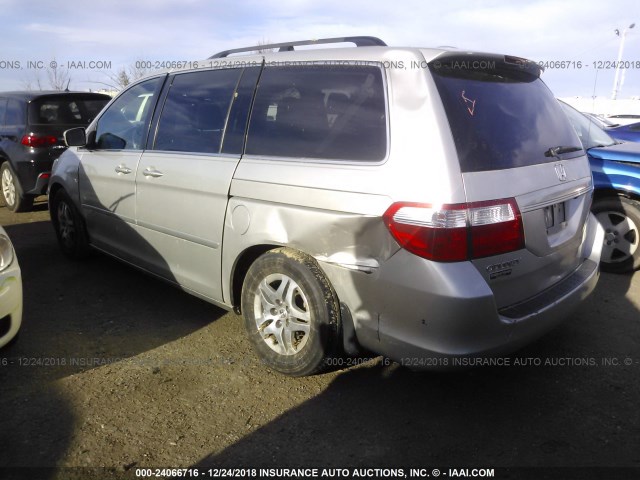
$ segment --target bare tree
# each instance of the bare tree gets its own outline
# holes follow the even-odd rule
[[[131,81],[135,81],[146,76],[149,72],[147,68],[145,67],[146,63],[138,59],[136,62],[130,65],[128,71]]]
[[[68,88],[71,79],[69,70],[58,64],[54,58],[44,70],[46,74],[48,86],[41,78],[41,70],[33,70],[26,79],[21,82],[25,90],[32,91],[36,90],[41,91],[47,87],[52,90],[62,91]]]
[[[128,86],[131,82],[131,78],[123,66],[118,72],[116,78],[118,87],[124,88]]]
[[[24,90],[31,91],[43,91],[42,81],[40,75],[40,73],[37,69],[31,76],[21,81]]]
[[[104,85],[111,89],[118,91],[126,87],[131,83],[131,79],[125,67],[121,67],[120,69],[115,72],[110,72],[106,73],[108,80],[107,82],[104,82]]]
[[[137,61],[127,66],[123,66],[115,72],[108,73],[107,76],[109,81],[104,83],[105,85],[115,90],[121,90],[130,84],[147,75],[148,69],[143,66],[147,63],[138,59]]]
[[[50,63],[46,70],[47,75],[51,89],[59,91],[62,91],[68,88],[71,79],[69,71],[62,66],[60,66],[55,59]]]
[[[253,52],[257,54],[268,53],[276,51],[276,49],[268,48],[259,48]],[[269,39],[264,40],[264,38],[256,44],[260,47],[268,45],[272,43]]]

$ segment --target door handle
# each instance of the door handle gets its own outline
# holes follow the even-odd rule
[[[116,172],[120,174],[129,174],[133,171],[132,170],[124,165],[120,165],[115,168],[115,172]]]
[[[143,172],[144,177],[151,177],[156,178],[161,177],[165,174],[151,167],[147,167]]]

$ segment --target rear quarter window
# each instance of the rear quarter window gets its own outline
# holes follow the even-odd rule
[[[12,126],[25,126],[25,110],[26,108],[24,103],[14,99],[9,98],[7,102],[7,106],[5,116],[5,125]]]
[[[378,66],[332,65],[310,64],[298,66],[266,66],[261,76],[250,121],[246,150],[247,154],[283,157],[363,161],[379,161],[385,158],[387,149],[386,104],[382,71]]]
[[[0,98],[0,127],[5,125],[4,124],[7,103],[7,99],[5,98]]]
[[[561,146],[581,146],[577,138],[554,96],[543,82],[535,76],[510,70],[491,69],[477,70],[453,65],[439,64],[430,68],[446,112],[456,147],[462,172],[472,172],[516,168],[558,160],[544,155],[550,148]]]

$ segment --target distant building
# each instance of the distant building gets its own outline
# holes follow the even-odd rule
[[[629,99],[619,99],[613,100],[606,97],[565,97],[560,99],[578,110],[582,112],[590,113],[607,117],[630,116],[635,116],[640,117],[640,97],[633,97]]]

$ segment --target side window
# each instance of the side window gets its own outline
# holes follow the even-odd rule
[[[282,67],[266,67],[261,76],[250,121],[246,150],[247,154],[285,157],[335,159],[363,161],[379,161],[385,157],[387,148],[386,111],[384,88],[381,69],[375,66],[342,66],[312,64],[304,66]]]
[[[241,154],[243,149],[248,119],[252,100],[257,81],[262,67],[248,67],[245,68],[235,93],[233,103],[225,131],[222,149],[222,153],[235,154]]]
[[[99,119],[95,137],[95,149],[139,149],[143,148],[152,110],[159,86],[164,77],[158,77],[136,85],[125,92],[109,107]]]
[[[5,116],[5,125],[10,125],[14,126],[21,125],[25,125],[25,116],[24,107],[22,103],[17,100],[9,98],[7,102],[7,106]]]
[[[154,149],[159,150],[204,153],[219,153],[228,112],[242,69],[227,69],[179,74],[174,77],[159,120]]]
[[[0,98],[0,127],[4,126],[5,122],[5,116],[7,104],[7,99],[5,98]]]

